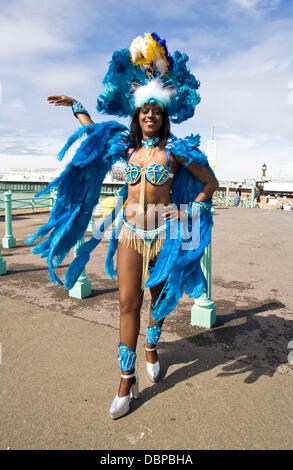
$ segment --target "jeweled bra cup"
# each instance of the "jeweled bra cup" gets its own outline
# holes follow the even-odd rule
[[[125,178],[130,185],[133,185],[137,183],[141,177],[141,167],[133,164],[131,164],[126,166],[124,171],[125,177]]]
[[[169,178],[170,172],[170,168],[163,165],[157,164],[152,164],[146,168],[146,180],[154,185],[161,185],[165,183]]]

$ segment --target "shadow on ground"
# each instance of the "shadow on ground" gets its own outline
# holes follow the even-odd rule
[[[158,349],[161,366],[161,380],[143,390],[140,395],[140,400],[133,402],[132,412],[157,395],[175,386],[179,383],[185,381],[188,388],[194,386],[188,379],[221,365],[222,371],[216,377],[243,375],[243,380],[247,385],[252,384],[263,376],[272,377],[276,372],[278,367],[283,364],[287,368],[285,372],[293,373],[293,368],[287,364],[288,344],[293,338],[293,321],[287,320],[268,312],[285,308],[282,303],[272,299],[265,303],[246,308],[235,308],[235,304],[221,300],[216,300],[217,308],[223,312],[218,315],[216,323],[212,329],[206,329],[192,326],[186,321],[182,321],[176,332],[184,338],[160,343]],[[167,375],[168,369],[175,364],[186,364]],[[189,331],[193,331],[192,335],[185,336]],[[265,312],[267,316],[262,316]]]

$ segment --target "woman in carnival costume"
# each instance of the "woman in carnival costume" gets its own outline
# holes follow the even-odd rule
[[[52,281],[64,285],[54,271],[85,232],[94,208],[98,204],[103,180],[114,164],[120,160],[126,161],[125,174],[126,182],[122,189],[115,208],[105,219],[92,238],[80,246],[76,256],[69,266],[65,275],[64,284],[67,289],[71,289],[90,258],[90,253],[99,243],[108,227],[116,220],[110,241],[105,269],[107,274],[113,278],[118,274],[120,317],[120,341],[118,349],[121,376],[119,388],[110,408],[110,417],[115,420],[129,412],[131,397],[138,398],[138,375],[135,368],[137,339],[140,327],[140,311],[143,299],[143,289],[149,286],[152,300],[146,339],[146,370],[148,378],[154,383],[159,379],[160,365],[156,351],[165,317],[174,309],[184,292],[195,299],[207,290],[207,284],[201,269],[200,260],[205,248],[210,243],[212,225],[211,198],[218,184],[205,156],[199,149],[199,134],[180,139],[170,134],[170,122],[180,123],[192,117],[200,98],[197,91],[199,83],[186,66],[188,56],[177,51],[170,56],[165,43],[155,32],[135,39],[129,49],[115,51],[103,82],[104,88],[97,100],[97,111],[111,115],[132,117],[130,131],[122,124],[112,121],[95,124],[82,104],[74,99],[61,95],[48,97],[48,101],[57,105],[72,106],[74,114],[83,126],[67,142],[58,155],[60,161],[77,138],[84,137],[72,160],[60,175],[37,196],[58,188],[57,200],[51,212],[49,221],[27,240],[29,244],[48,234],[47,238],[33,248],[31,252],[46,257]],[[117,270],[113,267],[113,257],[117,250]]]

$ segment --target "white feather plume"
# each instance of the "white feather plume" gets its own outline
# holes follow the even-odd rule
[[[130,52],[133,63],[142,58],[143,58],[143,54],[142,50],[143,44],[143,37],[141,36],[137,36],[132,42],[130,48]]]
[[[146,103],[148,103],[150,99],[153,99],[159,104],[163,107],[166,107],[169,102],[171,98],[175,93],[175,89],[168,87],[164,87],[159,79],[153,79],[148,82],[147,85],[141,86],[137,86],[134,90],[133,97],[134,95],[135,108],[140,108]]]

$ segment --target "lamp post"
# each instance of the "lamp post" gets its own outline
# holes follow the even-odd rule
[[[1,244],[0,246],[0,275],[2,275],[6,274],[7,271],[6,264],[5,260],[2,258],[1,251]]]
[[[91,289],[91,282],[88,278],[85,272],[84,268],[74,286],[69,291],[69,296],[81,299],[85,298],[91,295],[92,290]],[[83,243],[84,242],[84,238],[82,237],[76,244],[74,250],[75,255],[77,255],[78,249]]]
[[[201,261],[201,266],[204,274],[207,280],[207,293],[203,293],[200,297],[194,300],[194,304],[191,309],[191,325],[203,327],[207,328],[211,328],[214,324],[216,320],[216,305],[212,299],[211,289],[212,271],[211,241],[207,247],[206,247],[203,255]],[[212,213],[214,213],[214,209],[212,208]]]
[[[5,228],[6,230],[5,235],[2,241],[2,244],[3,248],[14,248],[16,245],[16,240],[12,232],[12,193],[10,189],[9,191],[8,191],[4,193],[5,213]]]
[[[264,189],[264,183],[269,182],[270,180],[266,173],[267,169],[267,167],[266,163],[263,163],[262,168],[262,174],[259,180],[256,181],[256,185],[257,189],[261,190],[262,193]]]

